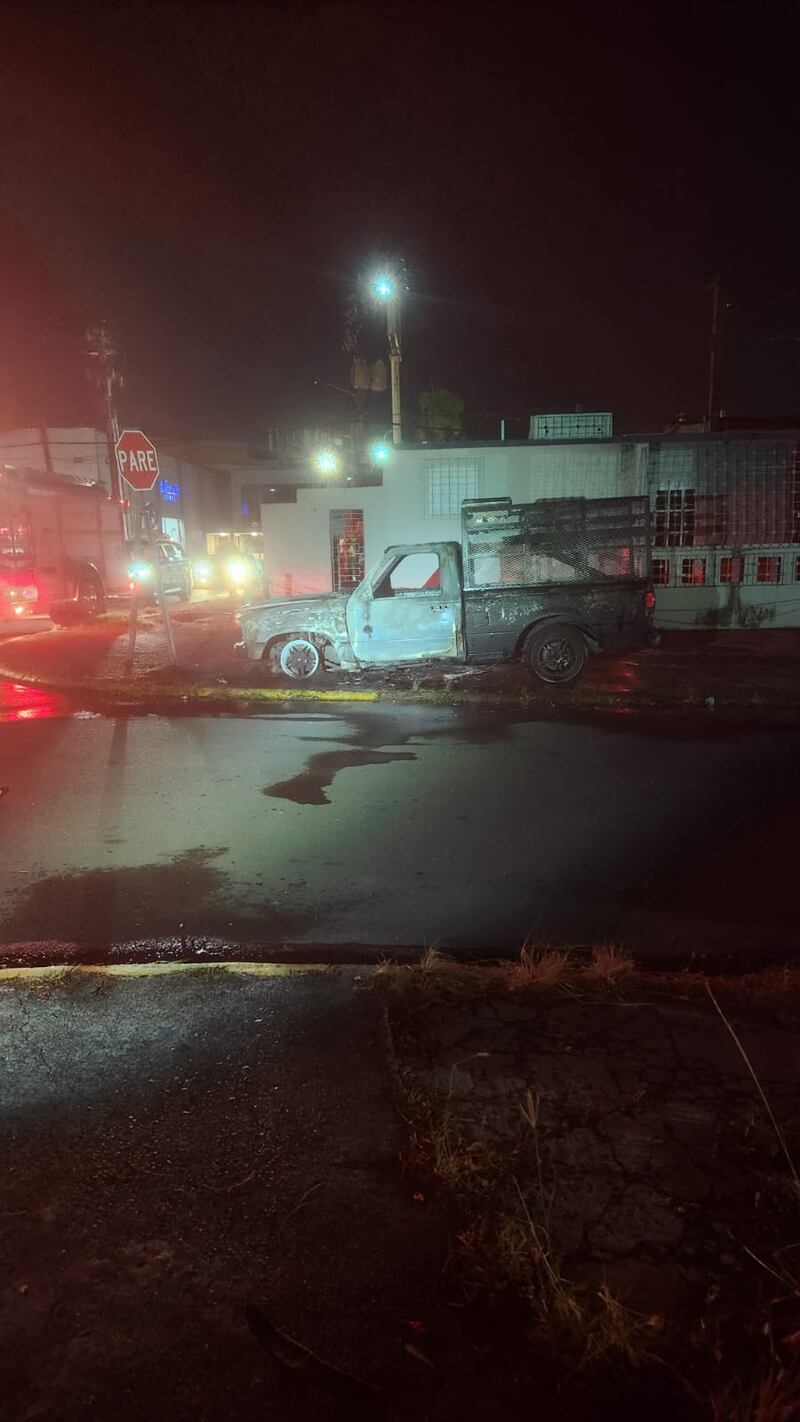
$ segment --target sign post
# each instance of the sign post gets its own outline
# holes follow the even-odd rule
[[[158,454],[152,441],[141,430],[123,430],[114,446],[118,472],[132,490],[139,493],[138,507],[133,511],[134,541],[134,558],[140,557],[142,525],[148,542],[155,576],[158,602],[162,613],[173,665],[177,664],[175,642],[164,591],[161,566],[156,550],[154,535],[156,515],[152,505],[144,505],[143,495],[152,489],[159,475]],[[137,588],[133,594],[129,624],[128,664],[132,669],[136,638],[139,593]]]

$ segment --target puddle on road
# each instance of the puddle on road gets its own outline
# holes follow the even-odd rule
[[[74,716],[89,717],[99,713],[79,709],[79,704],[62,695],[34,686],[11,682],[0,683],[0,723],[55,719]]]
[[[248,896],[247,904],[233,894],[229,875],[214,862],[227,852],[226,846],[195,848],[162,863],[73,871],[34,880],[8,894],[11,906],[0,922],[0,939],[7,943],[41,941],[53,938],[54,905],[57,905],[58,939],[84,945],[86,957],[95,959],[97,946],[130,938],[153,939],[175,936],[184,946],[195,937],[228,937],[244,929],[266,942],[295,937],[316,919],[314,912]]]
[[[417,755],[410,751],[383,751],[354,748],[315,754],[310,759],[305,769],[293,777],[264,788],[263,794],[270,797],[289,800],[302,805],[318,805],[331,804],[326,792],[339,770],[359,766],[388,764],[392,762],[417,760]]]

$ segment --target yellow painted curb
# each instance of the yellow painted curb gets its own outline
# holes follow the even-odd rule
[[[236,687],[217,685],[197,685],[184,688],[166,685],[159,687],[133,682],[87,680],[78,683],[67,678],[23,672],[0,664],[0,679],[69,695],[138,702],[178,700],[183,702],[193,700],[241,700],[264,701],[317,700],[339,702],[373,702],[380,699],[381,693],[376,690],[309,688],[292,688]]]
[[[195,972],[207,973],[211,971],[243,976],[282,977],[300,974],[324,974],[341,970],[337,965],[292,963],[281,964],[244,961],[212,961],[207,962],[181,962],[71,964],[26,966],[0,968],[0,987],[4,984],[11,986],[28,982],[57,983],[62,979],[79,975],[96,975],[120,978],[153,977]],[[370,970],[368,965],[358,967],[359,973],[366,973]]]

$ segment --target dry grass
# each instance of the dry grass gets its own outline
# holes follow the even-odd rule
[[[800,1200],[800,1178],[784,1134],[776,1118],[754,1066],[742,1042],[729,1019],[725,1014],[711,988],[710,983],[706,982],[707,993],[731,1038],[757,1090],[787,1164],[795,1196]]]
[[[571,1357],[578,1368],[588,1366],[614,1354],[635,1367],[654,1356],[651,1349],[654,1336],[664,1327],[662,1317],[645,1317],[626,1308],[604,1284],[597,1290],[582,1289],[566,1278],[553,1245],[549,1220],[553,1194],[545,1189],[539,1139],[541,1097],[529,1090],[520,1104],[521,1114],[529,1129],[535,1160],[534,1207],[513,1178],[519,1208],[500,1217],[495,1234],[496,1260],[505,1274],[524,1292],[533,1308],[537,1331],[547,1337],[554,1349]]]
[[[624,1359],[634,1368],[655,1357],[654,1343],[664,1326],[661,1316],[646,1317],[627,1309],[604,1284],[594,1291],[578,1286],[564,1275],[548,1229],[543,1220],[535,1217],[516,1181],[520,1210],[499,1216],[490,1236],[482,1239],[483,1248],[491,1254],[494,1265],[527,1298],[532,1310],[536,1333],[545,1339],[556,1354],[569,1359],[575,1368],[588,1367],[614,1355]]]
[[[632,956],[623,949],[611,944],[595,945],[592,950],[591,959],[583,974],[585,979],[597,981],[614,988],[633,973],[635,965]]]
[[[634,959],[624,949],[611,945],[594,946],[589,963],[581,962],[574,951],[529,940],[523,945],[518,960],[491,963],[457,960],[443,953],[435,945],[427,948],[418,962],[406,965],[384,960],[372,981],[376,987],[399,993],[410,992],[425,996],[480,996],[488,991],[509,992],[568,990],[582,988],[616,988],[635,971]]]
[[[570,953],[565,950],[556,950],[540,945],[526,943],[523,947],[518,961],[504,966],[505,985],[513,991],[533,987],[551,988],[562,984],[570,975],[572,967]]]
[[[457,1191],[481,1192],[486,1189],[491,1179],[503,1167],[503,1158],[488,1142],[469,1140],[461,1127],[448,1112],[441,1120],[430,1127],[424,1143],[430,1153],[433,1171],[449,1187]]]
[[[800,1414],[800,1369],[795,1367],[788,1371],[774,1361],[749,1384],[738,1379],[710,1399],[712,1422],[793,1422]]]
[[[435,945],[427,948],[417,963],[399,964],[390,960],[382,962],[372,981],[377,988],[383,988],[397,994],[409,993],[433,997],[465,996],[478,994],[488,986],[498,986],[498,971],[481,964],[459,961],[444,954]]]
[[[470,1137],[468,1123],[460,1118],[452,1104],[457,1069],[469,1061],[490,1056],[488,1052],[482,1051],[468,1056],[453,1064],[450,1073],[449,1089],[446,1097],[433,1097],[421,1092],[411,1092],[408,1101],[414,1136],[414,1154],[431,1169],[436,1176],[455,1191],[485,1191],[491,1179],[508,1167],[508,1152],[502,1154],[487,1141]]]

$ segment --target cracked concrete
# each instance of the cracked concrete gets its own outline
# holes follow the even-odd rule
[[[624,994],[535,991],[513,996],[501,989],[438,998],[428,992],[387,993],[388,1009],[407,1086],[438,1097],[440,1108],[468,1139],[490,1141],[507,1159],[533,1218],[544,1227],[567,1276],[597,1285],[612,1278],[623,1301],[649,1314],[673,1311],[677,1300],[698,1319],[710,1287],[720,1313],[733,1312],[760,1291],[769,1278],[747,1251],[767,1260],[795,1239],[787,1162],[752,1079],[719,1015],[697,981],[676,979],[667,993],[656,979],[631,981]],[[800,1054],[797,1050],[800,997],[797,975],[776,975],[771,1007],[753,996],[747,978],[718,988],[724,1009],[740,1034],[788,1141],[800,1147]],[[536,1141],[521,1109],[528,1091],[539,1107]],[[508,1207],[500,1186],[496,1208]]]

